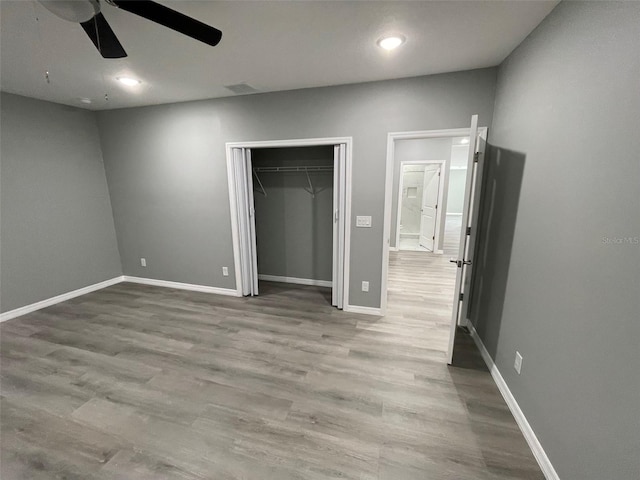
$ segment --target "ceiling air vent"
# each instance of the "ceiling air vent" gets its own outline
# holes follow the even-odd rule
[[[259,92],[259,90],[246,83],[240,83],[238,84],[230,85],[226,85],[225,88],[229,90],[235,94],[240,95],[255,93]]]

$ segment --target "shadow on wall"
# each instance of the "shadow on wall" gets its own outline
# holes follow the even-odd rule
[[[483,194],[481,198],[477,240],[474,255],[474,265],[468,316],[478,332],[491,356],[495,358],[502,316],[521,187],[525,165],[525,154],[487,144],[483,177]]]

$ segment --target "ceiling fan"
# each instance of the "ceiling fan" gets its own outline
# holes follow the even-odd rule
[[[58,17],[75,23],[79,23],[104,58],[122,58],[128,56],[101,11],[100,0],[38,0],[38,2]],[[222,35],[221,31],[197,20],[150,0],[104,0],[109,4],[142,17],[212,46],[216,46],[220,42]]]

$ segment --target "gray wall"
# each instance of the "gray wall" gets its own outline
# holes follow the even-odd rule
[[[0,261],[1,311],[7,311],[121,275],[121,270],[95,115],[91,112],[18,96],[2,93],[0,102],[2,131],[0,150],[1,165],[0,206],[0,228],[1,234]]]
[[[500,68],[488,166],[487,189],[480,233],[482,240],[474,284],[472,320],[499,369],[563,480],[640,479],[640,283],[640,160],[640,83],[640,4],[632,2],[562,2]],[[525,357],[520,377],[513,368],[516,349]]]
[[[315,193],[314,197],[306,189],[310,189],[307,175],[303,171],[292,173],[259,173],[259,178],[266,192],[265,197],[254,178],[254,196],[259,274],[331,281],[333,256],[333,171],[309,174]],[[253,167],[286,166],[333,166],[333,146],[315,147],[252,149]]]
[[[449,181],[448,194],[446,206],[446,210],[447,214],[455,213],[456,214],[461,214],[463,210],[465,185],[466,183],[467,169],[453,169],[449,171]]]
[[[444,182],[445,190],[443,193],[443,205],[439,206],[444,211],[446,211],[449,179],[449,170],[451,155],[452,138],[438,138],[436,139],[421,139],[399,140],[395,142],[392,199],[391,228],[391,232],[390,247],[396,247],[397,231],[398,195],[400,179],[400,172],[401,162],[406,161],[435,160],[445,160]],[[441,216],[440,221],[440,226],[439,245],[443,246],[446,216]],[[471,117],[464,122],[457,125],[452,125],[451,128],[461,128],[468,127],[470,123]]]
[[[233,266],[233,258],[224,142],[343,136],[353,136],[352,239],[350,273],[351,304],[379,308],[382,264],[371,259],[382,259],[384,184],[387,132],[452,128],[469,125],[471,114],[478,113],[484,126],[492,119],[496,69],[484,69],[449,74],[373,83],[291,91],[104,112],[98,114],[102,145],[123,268],[126,274],[228,288],[236,288],[232,267],[228,278],[222,276],[221,266]],[[372,215],[372,228],[355,228],[355,215]],[[370,281],[369,293],[359,291],[362,280]],[[148,268],[140,267],[139,259],[147,257]]]
[[[466,168],[461,171],[452,167],[467,166],[469,145],[453,145],[451,149],[451,167],[449,174],[449,183],[447,203],[447,213],[457,213],[461,214],[463,210],[464,198],[464,193],[467,173]]]

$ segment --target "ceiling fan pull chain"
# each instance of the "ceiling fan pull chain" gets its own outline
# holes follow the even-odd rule
[[[34,16],[36,25],[36,29],[38,37],[38,50],[40,62],[44,70],[44,78],[47,84],[51,84],[50,77],[50,73],[45,61],[47,57],[44,51],[42,35],[40,25],[40,20],[38,15],[37,8],[35,3],[33,3]]]

